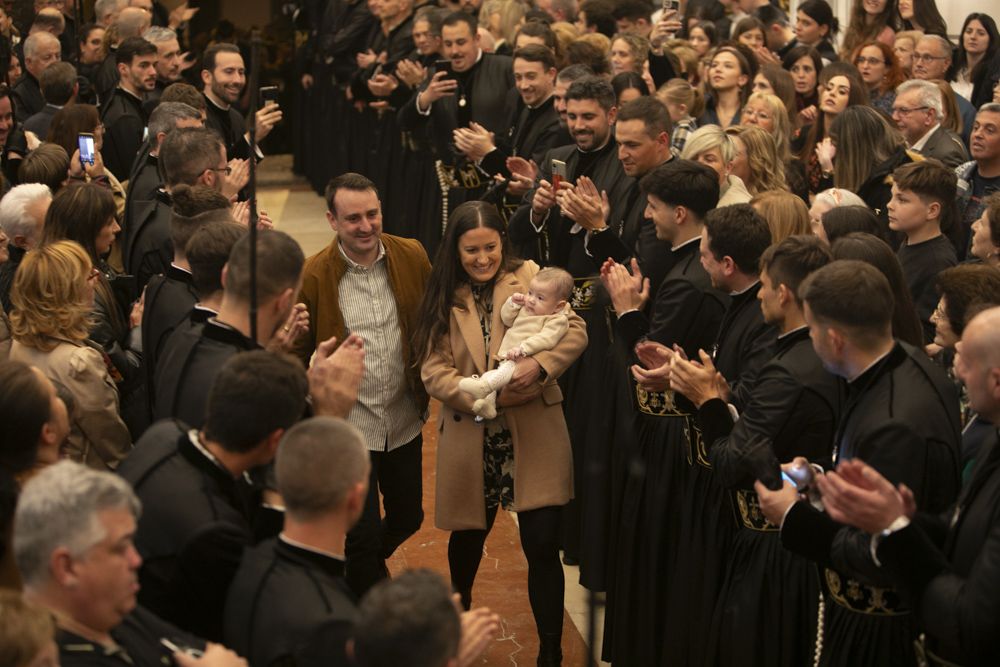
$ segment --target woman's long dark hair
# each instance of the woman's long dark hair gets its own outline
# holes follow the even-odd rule
[[[908,287],[905,282],[897,256],[886,242],[871,234],[854,232],[837,239],[832,245],[832,253],[835,260],[844,259],[860,260],[877,268],[888,279],[895,303],[892,319],[892,336],[919,348],[923,346],[923,331]]]
[[[97,254],[96,241],[103,228],[107,226],[116,215],[116,208],[111,191],[94,183],[81,183],[71,185],[60,190],[53,199],[46,216],[43,228],[43,243],[50,243],[65,239],[77,242],[87,251],[96,266],[103,260]]]
[[[934,0],[914,0],[913,5],[914,14],[913,17],[916,23],[921,26],[924,34],[935,34],[948,38],[947,25],[938,8]],[[904,19],[900,16],[899,21],[903,28],[907,30],[915,30],[914,24],[909,20]]]
[[[796,91],[797,110],[788,109],[790,118],[797,112],[811,105],[818,104],[818,92],[819,79],[824,67],[821,54],[814,47],[808,46],[800,45],[791,49],[785,56],[782,61],[782,68],[790,72],[797,61],[804,57],[809,57],[816,71],[817,85],[817,89],[812,91],[809,95],[801,95]]]
[[[524,262],[512,252],[503,220],[495,206],[486,202],[472,201],[460,205],[452,213],[435,257],[420,311],[420,317],[413,338],[414,359],[418,368],[430,351],[449,333],[451,309],[456,303],[456,291],[462,285],[470,282],[461,264],[458,246],[461,237],[468,231],[479,228],[493,229],[499,234],[501,241],[501,263],[497,276],[516,270]]]
[[[979,63],[968,73],[969,81],[975,85],[987,74],[986,70],[990,69],[994,57],[1000,49],[1000,34],[995,20],[989,15],[982,13],[970,13],[963,23],[959,38],[954,60],[951,79],[955,78],[959,72],[968,66],[968,56],[964,46],[964,33],[970,22],[974,20],[979,21],[989,36],[989,44]]]

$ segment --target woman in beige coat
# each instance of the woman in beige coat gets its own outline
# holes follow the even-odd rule
[[[449,564],[452,582],[467,609],[471,603],[471,591],[486,538],[500,507],[517,512],[521,541],[529,565],[528,592],[540,639],[539,665],[560,665],[564,580],[558,553],[559,508],[572,497],[572,463],[569,439],[561,407],[562,394],[555,380],[582,352],[587,342],[584,323],[572,313],[568,332],[555,348],[518,361],[512,381],[497,398],[500,413],[494,420],[475,422],[472,396],[458,389],[460,379],[491,369],[506,328],[500,316],[500,307],[514,292],[524,292],[539,267],[532,262],[523,262],[508,254],[504,224],[494,206],[472,201],[454,210],[434,263],[414,341],[417,351],[423,351],[421,375],[429,395],[443,403],[440,415],[436,486],[436,526],[452,532],[449,542]]]
[[[106,354],[88,340],[89,320],[94,298],[94,282],[99,275],[86,251],[77,242],[59,241],[28,252],[18,270],[11,291],[12,310],[10,318],[13,341],[10,358],[36,367],[56,385],[64,388],[73,399],[70,416],[71,432],[66,441],[65,456],[99,469],[114,470],[132,445],[128,431],[119,414],[117,389],[109,374]]]

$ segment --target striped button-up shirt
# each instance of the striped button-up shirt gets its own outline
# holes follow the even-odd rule
[[[369,451],[390,451],[413,440],[421,431],[422,419],[408,384],[399,316],[386,264],[385,249],[380,243],[379,256],[371,267],[362,266],[347,257],[342,247],[337,246],[348,268],[339,283],[339,304],[347,331],[362,336],[365,347],[365,371],[361,383],[357,402],[348,416],[348,420],[364,434]]]

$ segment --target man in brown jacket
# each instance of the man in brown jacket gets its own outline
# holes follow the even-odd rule
[[[363,515],[346,539],[346,580],[359,596],[388,574],[384,562],[422,523],[422,426],[429,401],[413,362],[410,340],[431,268],[424,248],[417,241],[383,234],[381,206],[375,184],[361,174],[346,173],[331,180],[326,189],[327,219],[336,235],[329,246],[306,261],[300,300],[308,307],[311,329],[298,346],[301,358],[307,362],[318,342],[334,336],[343,341],[351,332],[363,337],[366,353],[365,368],[357,403],[347,418],[364,436],[371,458],[370,487]],[[379,493],[384,497],[385,519],[380,518]]]

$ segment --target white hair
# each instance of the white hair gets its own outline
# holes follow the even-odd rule
[[[177,39],[177,33],[172,29],[160,26],[152,26],[143,33],[142,37],[152,43],[157,44]]]
[[[825,204],[831,208],[854,206],[868,207],[867,203],[858,195],[848,190],[841,188],[830,188],[817,194],[814,200],[814,205],[820,203]]]
[[[125,0],[96,0],[94,7],[94,12],[96,20],[100,21],[103,16],[110,13],[114,13],[120,11],[125,5]]]
[[[953,45],[947,38],[934,34],[925,34],[917,41],[931,41],[937,44],[940,49],[942,55],[946,57],[949,62],[951,62],[953,57]]]
[[[110,472],[97,471],[75,462],[64,460],[44,469],[26,484],[18,500],[14,522],[15,526],[13,543],[16,562],[23,578],[30,585],[39,585],[48,580],[51,554],[59,547],[65,547],[74,557],[80,557],[106,536],[98,517],[99,512],[111,509],[125,509],[135,517],[140,516],[141,504],[128,483],[122,478]]]
[[[896,90],[897,97],[905,93],[912,91],[918,91],[919,95],[918,101],[920,106],[929,108],[934,111],[936,120],[940,121],[944,116],[942,93],[941,89],[933,81],[912,79],[904,82],[899,85]]]
[[[46,31],[40,31],[29,35],[24,42],[23,51],[25,59],[34,59],[37,55],[39,50],[44,46],[53,42],[59,43],[58,38]]]
[[[39,226],[36,220],[27,210],[42,198],[51,199],[52,195],[48,186],[40,183],[28,183],[13,187],[0,201],[0,227],[12,241],[17,236],[33,238]]]

